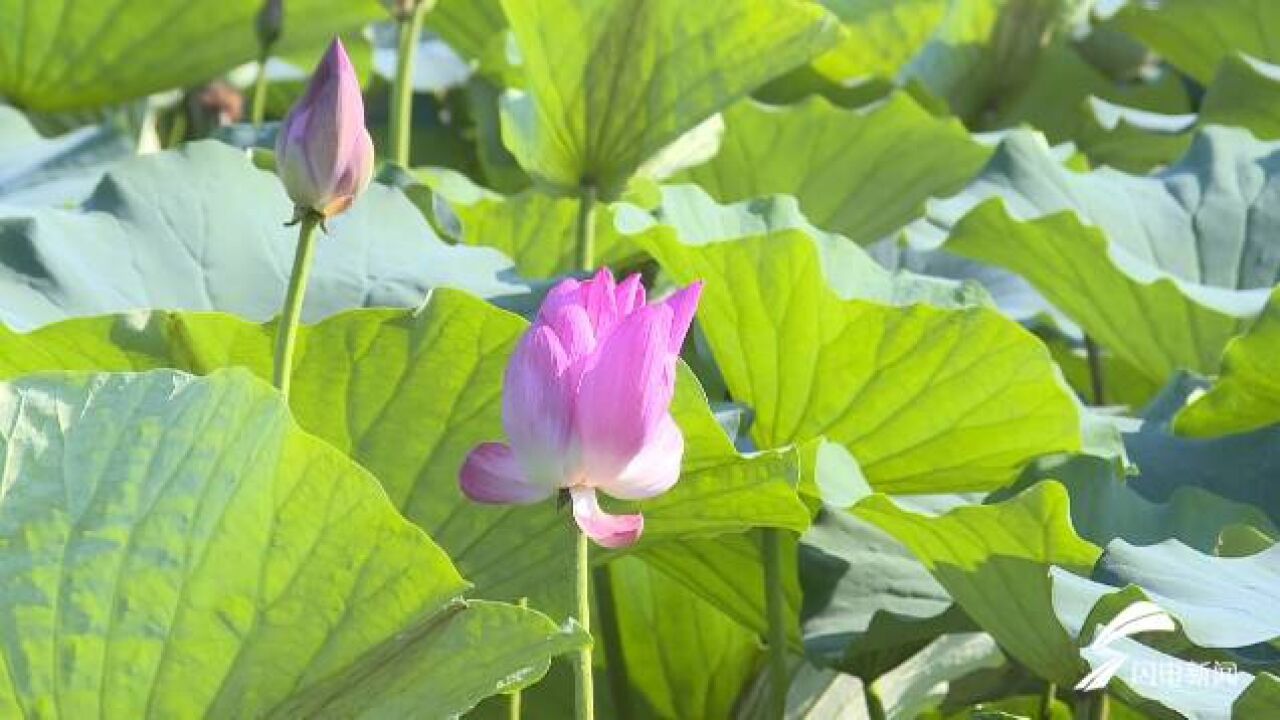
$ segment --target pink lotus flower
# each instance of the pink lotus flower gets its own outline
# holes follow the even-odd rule
[[[460,470],[461,491],[477,503],[526,504],[546,500],[563,488],[571,495],[573,514],[580,529],[600,545],[613,548],[634,544],[644,528],[642,515],[609,515],[599,507],[596,490],[627,501],[649,498],[668,490],[679,477],[684,439],[670,412],[678,353],[692,321],[701,289],[700,282],[682,289],[663,302],[648,305],[638,274],[617,285],[607,268],[588,281],[564,280],[548,294],[533,325],[521,339],[506,369],[502,421],[510,444],[486,443],[474,448]]]
[[[290,111],[280,129],[276,145],[277,170],[299,213],[314,212],[328,218],[345,211],[370,184],[374,166],[374,145],[364,123],[364,108],[358,77],[341,42],[335,39],[317,68],[303,97]]]

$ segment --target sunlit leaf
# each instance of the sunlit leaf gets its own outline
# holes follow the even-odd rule
[[[682,284],[702,279],[706,284],[698,317],[734,399],[746,403],[755,411],[752,435],[759,447],[778,447],[822,436],[846,446],[876,490],[896,492],[932,493],[995,488],[1010,482],[1024,463],[1037,455],[1080,447],[1078,408],[1045,350],[1030,334],[989,307],[969,302],[964,290],[952,284],[889,274],[848,241],[812,230],[787,198],[769,198],[726,207],[716,205],[692,187],[670,188],[656,217],[632,213],[617,220]]]
[[[261,321],[280,312],[297,243],[297,229],[283,227],[294,211],[278,178],[255,168],[244,153],[217,142],[199,142],[172,151],[127,160],[108,172],[93,194],[78,208],[0,208],[0,323],[22,330],[70,317],[148,308],[226,311]],[[439,240],[413,204],[399,191],[375,182],[350,211],[329,221],[329,232],[320,237],[303,317],[312,320],[360,306],[417,307],[433,287],[459,287],[491,297],[528,291],[504,256],[490,249],[452,247]]]
[[[1223,59],[1236,52],[1243,52],[1269,62],[1280,63],[1280,5],[1254,0],[1215,0],[1211,2],[1196,0],[1163,0],[1159,3],[1127,2],[1111,22],[1115,27],[1134,36],[1181,70],[1202,82],[1208,82]]]
[[[421,311],[373,310],[347,312],[300,330],[290,403],[301,425],[360,462],[380,480],[395,506],[442,545],[482,597],[512,600],[530,596],[533,606],[563,618],[570,604],[574,532],[571,520],[551,502],[530,506],[482,506],[466,500],[458,489],[458,471],[467,453],[479,442],[504,439],[500,421],[502,376],[513,345],[528,324],[521,318],[463,294],[441,289]],[[224,315],[154,312],[66,321],[26,335],[0,332],[0,378],[51,369],[139,370],[169,366],[201,373],[240,364],[262,377],[271,376],[274,324],[260,325]],[[795,452],[770,452],[747,458],[739,456],[715,420],[692,374],[682,370],[673,411],[686,436],[684,475],[673,491],[642,504],[647,526],[640,547],[770,525],[801,532],[808,524],[808,512],[793,490],[799,473]]]
[[[733,202],[777,194],[795,195],[806,217],[817,226],[841,234],[863,245],[878,240],[923,214],[925,199],[957,192],[974,176],[992,151],[971,138],[958,121],[933,117],[907,95],[898,93],[884,103],[862,110],[842,110],[817,97],[789,107],[771,107],[747,100],[725,111],[726,132],[718,154],[709,162],[689,170],[679,178],[697,183],[720,202]]]
[[[398,514],[372,476],[326,443],[299,430],[279,396],[266,384],[237,369],[197,378],[166,370],[143,374],[57,374],[36,376],[0,385],[0,459],[6,491],[0,505],[0,545],[5,669],[0,678],[0,704],[6,715],[155,717],[346,716],[353,711],[390,716],[427,705],[442,716],[465,711],[486,695],[527,684],[545,672],[551,658],[588,640],[579,632],[560,630],[544,616],[510,606],[460,601],[467,586],[442,550]]]
[[[632,173],[645,161],[699,123],[764,82],[813,57],[836,41],[836,20],[814,3],[791,0],[724,0],[713,3],[689,3],[678,0],[502,0],[521,53],[527,79],[526,94],[509,97],[504,109],[503,131],[506,142],[526,172],[568,193],[592,185],[608,199],[617,196]]]
[[[1272,285],[1280,278],[1279,214],[1271,200],[1280,196],[1280,177],[1266,160],[1277,151],[1273,144],[1257,142],[1243,131],[1211,127],[1200,134],[1180,163],[1151,177],[1130,176],[1105,169],[1080,174],[1061,166],[1040,137],[1027,133],[1010,134],[980,176],[960,195],[930,204],[929,221],[912,228],[913,241],[928,248],[945,241],[946,249],[1018,272],[1097,341],[1160,385],[1180,369],[1215,371],[1222,348],[1260,312]]]
[[[1221,376],[1206,394],[1193,400],[1175,419],[1174,428],[1180,434],[1203,437],[1250,431],[1280,423],[1280,288],[1272,293],[1268,306],[1247,333],[1231,341],[1223,354]]]
[[[220,0],[216,2],[193,2],[189,0],[123,0],[107,3],[76,3],[72,0],[2,0],[0,8],[0,90],[0,95],[21,107],[42,110],[63,110],[97,106],[148,95],[159,91],[202,83],[258,57],[259,47],[254,22],[263,0]],[[282,52],[325,44],[332,36],[387,16],[377,0],[289,0],[278,50]]]
[[[1099,549],[1076,536],[1068,514],[1068,496],[1060,484],[1046,481],[1002,503],[957,508],[941,516],[932,517],[903,510],[885,495],[870,496],[852,511],[897,538],[920,559],[951,596],[980,627],[992,635],[1006,652],[1046,679],[1071,685],[1083,675],[1073,639],[1058,622],[1052,606],[1052,584],[1047,570],[1052,565],[1087,574],[1100,554]]]

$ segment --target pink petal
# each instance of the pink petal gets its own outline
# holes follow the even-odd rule
[[[640,274],[634,273],[619,284],[615,292],[616,302],[620,315],[624,318],[646,303],[646,295]]]
[[[549,327],[535,324],[520,341],[507,367],[503,393],[503,425],[513,450],[532,483],[553,487],[569,481],[566,468],[577,462],[573,439],[573,408],[570,390],[565,385],[563,376],[568,364],[568,359],[555,334]]]
[[[582,286],[581,302],[596,331],[596,338],[602,338],[610,332],[621,319],[616,294],[616,284],[611,272],[606,268],[601,268],[593,278]]]
[[[562,308],[571,305],[582,305],[579,299],[583,282],[573,278],[568,278],[556,284],[547,294],[543,300],[536,321],[543,321]]]
[[[585,309],[581,306],[574,304],[567,304],[548,312],[540,313],[537,323],[549,327],[555,334],[565,352],[566,358],[570,365],[594,351],[597,344],[595,330]]]
[[[498,504],[529,504],[544,500],[554,495],[554,488],[531,483],[524,475],[510,446],[499,443],[484,443],[471,450],[460,471],[460,487],[464,495],[475,502]]]
[[[673,319],[671,324],[670,343],[671,352],[678,354],[694,318],[703,286],[701,280],[677,291],[661,304],[671,308]]]
[[[593,475],[589,476],[592,483],[610,496],[626,500],[641,500],[659,495],[670,489],[680,477],[684,446],[683,434],[669,412],[663,419],[653,435],[643,448],[616,477],[606,478]]]
[[[613,333],[603,340],[591,366],[583,373],[576,400],[575,425],[581,445],[582,461],[588,482],[616,478],[650,441],[669,410],[675,382],[675,355],[669,351],[671,309],[660,305],[641,308],[624,320]]]
[[[608,334],[622,318],[618,305],[618,299],[616,295],[617,286],[608,268],[602,268],[594,277],[587,281],[567,280],[561,282],[550,292],[544,301],[537,320],[550,323],[551,319],[561,313],[566,306],[577,306],[585,311],[594,331],[593,335],[598,339]]]
[[[576,487],[570,489],[574,518],[583,532],[598,544],[607,548],[618,548],[628,546],[636,542],[642,533],[644,523],[642,515],[611,515],[604,512],[599,506],[595,489]]]

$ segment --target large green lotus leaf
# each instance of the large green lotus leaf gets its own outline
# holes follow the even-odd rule
[[[644,162],[698,124],[763,83],[827,49],[837,39],[837,21],[815,3],[792,0],[724,0],[712,3],[689,3],[682,0],[502,0],[523,59],[528,94],[512,95],[504,106],[503,131],[506,142],[526,172],[559,189],[576,193],[581,186],[594,186],[607,198],[617,197],[631,174]]]
[[[927,645],[900,665],[871,683],[868,694],[873,694],[881,704],[884,717],[905,720],[909,718],[929,717],[947,698],[951,683],[977,672],[995,670],[1006,665],[1007,659],[993,638],[986,633],[968,632],[943,635]]]
[[[1146,546],[1135,546],[1120,539],[1108,544],[1096,570],[1096,578],[1120,588],[1130,584],[1140,587],[1148,598],[1179,619],[1182,632],[1198,646],[1212,648],[1239,648],[1271,641],[1280,636],[1280,615],[1258,610],[1268,606],[1280,592],[1280,545],[1246,557],[1226,558],[1203,553],[1174,540]]]
[[[1254,554],[1272,547],[1276,542],[1271,536],[1251,525],[1243,524],[1236,524],[1224,527],[1213,550],[1219,557],[1241,557]]]
[[[618,229],[630,232],[681,284],[703,279],[706,284],[697,316],[733,397],[754,410],[752,435],[758,447],[775,448],[823,436],[848,448],[875,489],[901,493],[933,493],[996,488],[1011,481],[1024,463],[1039,455],[1081,447],[1078,406],[1043,348],[1030,334],[992,308],[966,303],[954,284],[891,275],[845,239],[818,233],[806,224],[790,198],[773,198],[719,207],[694,187],[669,188],[658,216],[620,211]]]
[[[420,171],[427,183],[457,219],[456,238],[461,243],[495,248],[512,258],[520,275],[531,278],[552,278],[577,270],[577,224],[581,200],[577,198],[554,196],[533,188],[506,197],[476,185],[458,172]],[[625,260],[637,251],[614,230],[612,208],[602,203],[594,213],[596,262],[603,265]]]
[[[957,196],[930,204],[929,222],[916,225],[909,233],[917,244],[931,248],[943,242],[949,250],[1018,272],[1101,344],[1161,385],[1180,368],[1212,372],[1223,348],[1262,308],[1269,290],[1280,277],[1280,205],[1271,201],[1280,196],[1280,173],[1274,172],[1277,145],[1257,142],[1246,131],[1214,127],[1202,131],[1180,163],[1151,177],[1136,177],[1105,169],[1079,174],[1060,165],[1037,134],[1010,134],[977,180]]]
[[[1102,547],[1119,538],[1136,545],[1150,545],[1174,539],[1202,552],[1214,552],[1224,529],[1236,525],[1250,526],[1274,535],[1277,530],[1264,511],[1252,505],[1220,497],[1201,487],[1189,486],[1175,488],[1161,501],[1152,500],[1140,493],[1114,460],[1085,456],[1076,456],[1065,459],[1047,459],[1025,474],[1022,482],[1030,484],[1043,479],[1054,479],[1063,484],[1069,493],[1072,524],[1081,537]],[[1134,471],[1140,475],[1144,469],[1139,465]]]
[[[1112,103],[1096,97],[1089,98],[1083,120],[1071,136],[1095,164],[1108,165],[1128,172],[1143,173],[1168,164],[1185,154],[1199,128],[1208,125],[1225,125],[1248,129],[1257,139],[1268,140],[1280,139],[1280,112],[1277,108],[1280,97],[1280,67],[1238,53],[1224,59],[1203,95],[1198,115],[1162,108],[1157,112],[1132,107],[1128,99],[1118,98]]]
[[[1143,174],[1168,164],[1185,154],[1191,145],[1198,118],[1195,114],[1167,114],[1145,111],[1106,101],[1096,97],[1089,97],[1085,104],[1081,121],[1072,135],[1072,139],[1096,166],[1106,166],[1134,174]]]
[[[1064,376],[1080,397],[1085,398],[1093,405],[1121,406],[1129,409],[1130,414],[1140,412],[1161,389],[1149,377],[1104,348],[1096,347],[1103,391],[1102,404],[1094,396],[1094,370],[1090,362],[1089,349],[1082,336],[1072,337],[1056,323],[1040,316],[1030,319],[1032,330],[1048,348]]]
[[[435,32],[452,48],[468,60],[479,61],[501,40],[507,25],[500,0],[437,0],[425,21],[426,27]]]
[[[1159,3],[1128,2],[1111,21],[1112,25],[1138,39],[1178,68],[1202,83],[1208,83],[1223,59],[1237,52],[1244,52],[1269,62],[1280,62],[1280,5],[1262,0],[1163,0]]]
[[[653,717],[694,720],[731,717],[740,692],[754,674],[763,651],[758,636],[679,583],[635,558],[622,558],[609,566],[626,675],[637,707],[632,709],[631,717]]]
[[[674,578],[650,560],[659,556],[679,558],[686,547],[709,547],[722,543],[737,544],[747,533],[702,540],[662,543],[632,557],[618,558],[605,568],[610,590],[609,599],[619,636],[603,635],[604,622],[596,619],[596,712],[598,717],[661,718],[735,718],[734,704],[761,664],[763,625],[756,631],[737,623],[702,592],[696,579]],[[566,664],[561,664],[523,698],[524,717],[570,717],[573,713],[573,678]],[[610,643],[621,652],[627,683],[623,694],[616,691],[606,665],[614,660],[601,647]],[[494,699],[478,710],[477,717],[508,718],[509,707],[505,701]],[[599,573],[593,578],[597,607],[604,599]],[[720,568],[709,565],[711,572],[733,573],[739,566]],[[760,588],[758,556],[753,559]],[[616,709],[619,701],[627,703],[625,711]]]
[[[1019,93],[1033,77],[1043,50],[1054,43],[1049,42],[1068,28],[1085,4],[1082,0],[951,0],[933,35],[902,72],[902,79],[921,83],[932,95],[945,99],[957,116],[980,123],[986,114]]]
[[[54,206],[71,205],[86,199],[107,167],[134,153],[133,143],[121,130],[107,125],[86,126],[52,139],[43,138],[20,111],[0,105],[0,205]]]
[[[1087,98],[1096,97],[1146,111],[1170,114],[1190,112],[1191,106],[1182,76],[1172,71],[1152,72],[1150,78],[1142,77],[1119,84],[1080,55],[1077,44],[1063,40],[1049,45],[1041,50],[1023,87],[1015,93],[999,89],[990,102],[991,107],[977,123],[981,129],[1010,128],[1029,125],[1044,133],[1055,143],[1073,141],[1088,124]]]
[[[846,83],[872,77],[894,78],[930,38],[946,10],[949,0],[823,0],[823,4],[839,18],[844,31],[838,45],[814,59],[813,68],[824,76],[841,83]]]
[[[862,110],[845,110],[817,96],[794,106],[771,107],[748,100],[736,104],[724,113],[726,129],[719,152],[711,161],[687,171],[681,178],[697,183],[720,202],[731,202],[778,194],[794,195],[810,222],[862,244],[878,240],[923,214],[927,198],[948,195],[962,189],[990,156],[991,149],[976,142],[956,119],[934,117],[904,93],[895,94],[884,103]]]
[[[1280,138],[1280,66],[1240,54],[1233,54],[1224,59],[1205,93],[1200,110],[1201,122],[1248,128],[1257,138],[1270,140]],[[1280,55],[1272,59],[1280,63]]]
[[[371,717],[394,717],[411,707],[439,718],[464,711],[485,696],[531,682],[544,673],[551,657],[587,641],[582,633],[560,630],[544,616],[507,605],[461,602],[466,585],[442,550],[398,514],[372,476],[324,442],[300,431],[276,392],[241,369],[198,378],[167,370],[141,374],[40,374],[0,385],[0,465],[6,469],[0,517],[2,672],[0,703],[7,716],[180,717],[348,716],[352,707]]]
[[[768,634],[762,547],[759,533],[745,533],[659,544],[638,554],[647,564],[667,577],[683,584],[685,588],[715,607],[740,625],[753,631],[760,637]],[[781,541],[783,562],[784,595],[788,618],[799,617],[801,604],[801,593],[796,565],[796,540],[791,534],[782,534]],[[790,643],[798,652],[801,648],[799,627],[789,621],[787,629]]]
[[[968,625],[959,613],[949,612],[954,604],[944,588],[902,543],[866,520],[836,509],[823,509],[801,541],[798,566],[805,600],[801,615],[806,653],[810,658],[870,681],[899,663],[945,632],[963,629]]]
[[[569,609],[573,552],[572,522],[550,502],[529,506],[483,506],[466,501],[458,489],[458,472],[467,452],[479,442],[502,439],[500,392],[508,356],[527,323],[521,318],[459,292],[440,289],[421,311],[377,310],[350,311],[300,330],[290,403],[302,426],[351,456],[379,477],[395,506],[443,546],[484,597],[502,599],[534,598],[534,606],[559,614]],[[0,378],[47,369],[142,369],[170,366],[201,373],[240,364],[262,377],[270,377],[274,324],[259,325],[225,315],[158,312],[71,320],[25,335],[0,333]],[[671,540],[743,531],[758,524],[803,531],[809,515],[794,491],[799,466],[794,452],[771,452],[748,458],[739,456],[716,422],[692,374],[682,368],[673,410],[686,436],[685,473],[675,490],[642,504],[647,526],[641,547]]]
[[[1082,667],[1073,642],[1054,615],[1049,567],[1054,565],[1087,575],[1101,551],[1075,534],[1070,521],[1068,494],[1060,484],[1047,480],[1002,503],[956,508],[941,516],[929,516],[906,511],[884,495],[872,495],[854,507],[854,514],[886,531],[910,549],[973,621],[995,638],[1006,652],[1042,677],[1063,684],[1073,684],[1080,676]]]
[[[1140,474],[1129,481],[1137,491],[1153,500],[1164,502],[1183,487],[1198,487],[1237,503],[1250,505],[1267,515],[1273,524],[1280,525],[1280,485],[1274,481],[1280,474],[1280,426],[1272,426],[1254,431],[1213,438],[1188,438],[1173,434],[1169,428],[1173,417],[1203,385],[1180,377],[1151,405],[1140,431],[1124,435],[1126,451]]]
[[[703,598],[742,625],[763,636],[768,634],[762,539],[759,532],[657,545],[640,554],[647,563],[667,576],[684,584],[688,590]],[[844,507],[870,492],[863,479],[849,476],[858,472],[856,464],[841,446],[823,441],[802,444],[800,449],[801,467],[800,493],[808,502],[821,497]],[[802,618],[801,592],[802,568],[798,563],[805,555],[795,536],[785,532],[780,536],[783,588],[788,618]],[[789,620],[786,627],[791,645],[798,653],[804,651],[800,625]]]
[[[108,173],[90,198],[77,210],[0,208],[0,321],[12,328],[27,329],[69,317],[150,308],[227,311],[253,319],[267,319],[280,311],[296,246],[296,229],[282,227],[293,210],[277,177],[254,168],[245,153],[217,142],[198,142],[173,151],[128,160]],[[320,238],[303,317],[311,321],[348,308],[370,305],[417,306],[433,286],[460,287],[489,297],[526,291],[504,256],[490,249],[452,247],[439,240],[413,204],[398,190],[374,183],[349,212],[331,220],[328,234]]]
[[[1192,401],[1175,419],[1174,428],[1179,434],[1202,437],[1245,432],[1280,423],[1280,288],[1272,292],[1267,308],[1247,333],[1231,341],[1227,346],[1222,359],[1221,376],[1208,392]]]
[[[787,694],[785,718],[806,718],[831,720],[842,718],[867,716],[862,683],[853,676],[818,667],[808,662],[792,663]],[[769,720],[777,716],[773,709],[769,668],[761,669],[753,685],[745,692],[734,716],[738,720]]]
[[[516,193],[531,186],[532,182],[503,143],[501,135],[500,100],[503,90],[498,84],[483,76],[475,75],[467,82],[466,91],[468,103],[467,108],[474,123],[474,143],[476,156],[482,170],[485,184],[495,190],[505,193]]]
[[[0,18],[6,19],[0,31],[0,94],[18,106],[45,111],[75,109],[109,104],[172,88],[201,83],[257,57],[259,49],[254,21],[262,5],[262,0],[226,0],[218,2],[193,2],[189,0],[120,0],[108,3],[77,3],[72,0],[4,0],[0,2]],[[378,0],[293,0],[287,4],[284,31],[278,49],[283,52],[326,43],[332,36],[386,16]]]
[[[1233,707],[1233,718],[1240,720],[1246,720],[1253,718],[1273,717],[1280,713],[1280,678],[1268,673],[1260,673],[1257,678],[1236,701]]]

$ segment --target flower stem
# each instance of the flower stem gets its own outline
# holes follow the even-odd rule
[[[259,60],[253,88],[251,111],[251,119],[254,129],[260,129],[265,119],[266,109],[267,83],[266,67],[269,56],[268,50],[264,48]]]
[[[579,270],[588,271],[594,269],[595,255],[595,223],[596,189],[592,186],[583,186],[581,193],[576,228],[577,248],[576,265]]]
[[[509,720],[521,720],[522,708],[522,690],[516,689],[509,694],[509,712],[508,716]],[[528,597],[521,597],[517,605],[523,609],[527,609],[528,605]]]
[[[783,718],[785,714],[789,675],[787,660],[787,633],[786,616],[787,612],[782,577],[781,535],[778,529],[764,527],[761,531],[765,582],[766,613],[768,624],[768,661],[770,684],[770,718]]]
[[[1052,682],[1048,682],[1042,695],[1040,704],[1038,717],[1042,720],[1051,720],[1053,708],[1057,691],[1057,685]]]
[[[1100,690],[1092,695],[1089,700],[1089,709],[1088,716],[1089,720],[1109,720],[1110,716],[1110,709],[1109,696],[1105,690]]]
[[[604,652],[610,693],[614,704],[616,720],[629,720],[631,713],[630,689],[625,658],[622,652],[622,639],[616,611],[616,602],[614,597],[611,571],[608,565],[599,565],[593,569],[593,580],[596,597],[596,608],[598,612],[599,640]]]
[[[168,130],[165,148],[176,148],[184,141],[189,124],[186,107],[186,99],[185,95],[179,107],[174,113],[171,124]]]
[[[872,720],[886,720],[886,714],[875,682],[863,681],[863,687],[864,703],[865,703],[868,717]]]
[[[1088,365],[1090,373],[1092,397],[1094,406],[1101,406],[1106,404],[1105,389],[1101,353],[1099,346],[1090,336],[1086,334],[1084,340]]]
[[[411,12],[398,20],[399,41],[396,72],[391,98],[390,129],[393,160],[403,167],[408,167],[410,160],[410,144],[412,125],[412,107],[414,91],[414,65],[423,23],[430,2],[419,2]]]
[[[298,242],[288,290],[277,329],[274,368],[274,384],[287,399],[289,393],[296,336],[312,261],[316,236],[315,231],[322,219],[319,214],[307,210],[300,221]]]
[[[585,533],[578,531],[576,541],[576,580],[577,620],[585,632],[590,633],[590,583],[591,573],[589,557],[589,541]],[[576,720],[594,720],[594,706],[592,664],[592,644],[588,645],[579,651],[577,667],[576,698]]]

